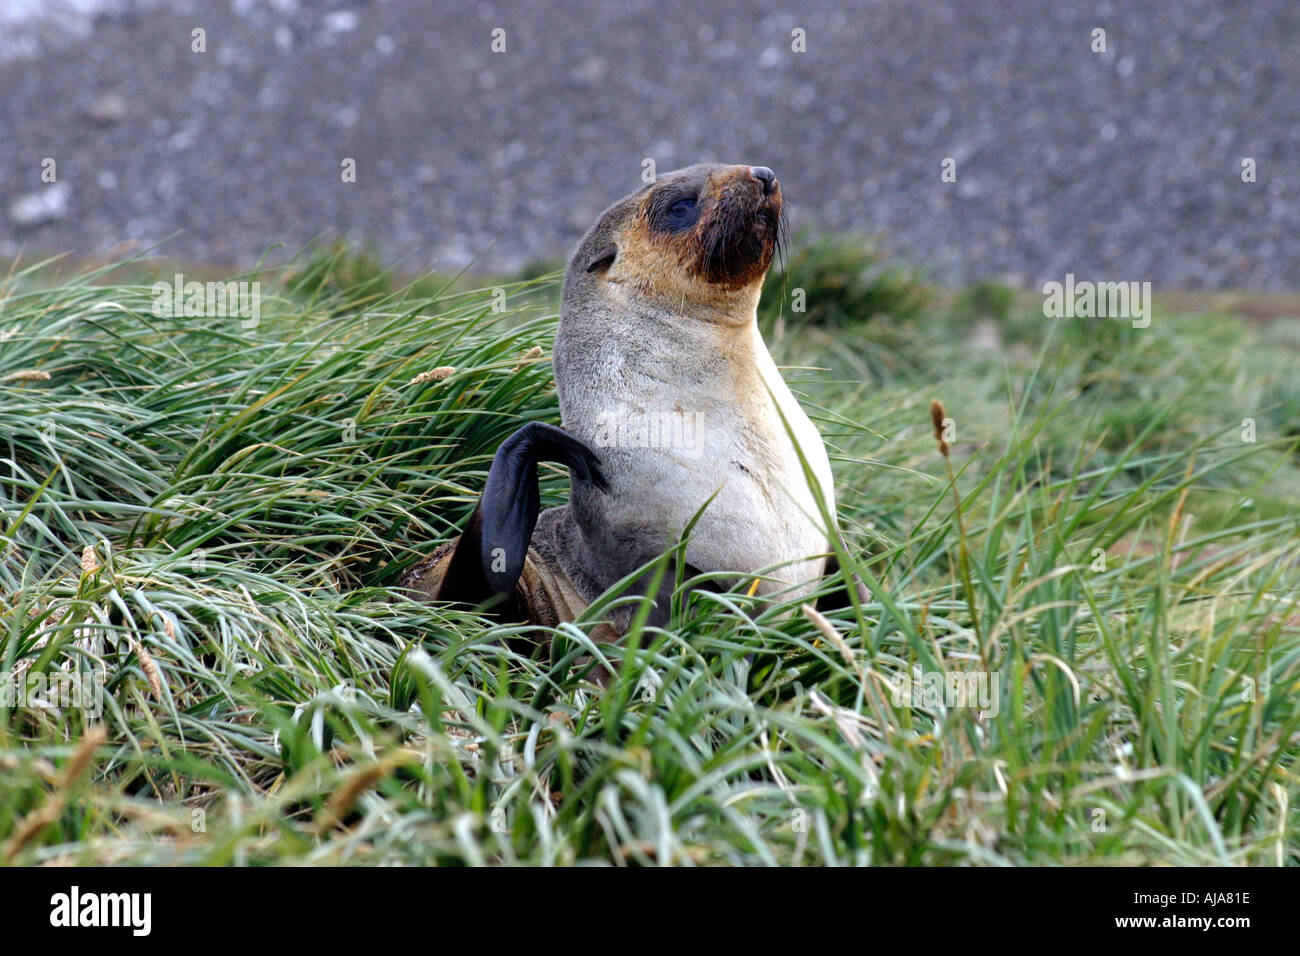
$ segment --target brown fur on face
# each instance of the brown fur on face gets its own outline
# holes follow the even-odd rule
[[[658,300],[670,306],[693,306],[726,313],[751,312],[781,236],[782,195],[778,182],[767,195],[748,165],[722,166],[693,166],[659,177],[654,183],[619,205],[608,236],[618,251],[603,277],[606,282],[627,286],[634,295]],[[665,226],[663,216],[667,207],[683,196],[696,196],[696,217],[689,225],[676,229]]]

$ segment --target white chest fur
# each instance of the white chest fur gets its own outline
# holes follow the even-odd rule
[[[605,462],[611,493],[574,498],[583,525],[606,529],[612,540],[661,541],[655,552],[670,544],[713,496],[696,525],[687,552],[688,562],[703,571],[729,571],[742,575],[783,563],[758,590],[766,594],[794,584],[807,591],[823,571],[823,558],[829,538],[796,449],[797,443],[834,518],[834,496],[830,467],[821,437],[782,379],[754,323],[740,328],[643,329],[639,337],[586,336],[580,344],[582,375],[559,358],[575,352],[572,341],[557,342],[557,370],[564,427],[594,446]]]

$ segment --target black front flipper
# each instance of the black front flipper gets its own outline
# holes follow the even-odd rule
[[[534,421],[521,428],[500,445],[491,466],[483,494],[455,548],[436,598],[476,607],[488,604],[500,615],[521,621],[526,615],[516,604],[514,594],[538,518],[540,503],[536,465],[545,460],[567,465],[575,477],[603,491],[609,489],[597,455],[583,442],[559,428]]]

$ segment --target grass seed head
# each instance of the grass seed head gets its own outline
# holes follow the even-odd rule
[[[947,459],[950,454],[950,446],[944,438],[944,423],[947,417],[945,409],[940,399],[933,399],[930,406],[930,414],[935,436],[940,453]]]
[[[30,369],[28,370],[20,370],[9,374],[0,379],[0,381],[24,382],[41,381],[45,381],[50,380],[51,376],[49,371]]]
[[[451,366],[440,366],[431,370],[423,372],[411,379],[410,384],[414,385],[423,384],[430,382],[439,382],[447,378],[456,372],[456,368]]]

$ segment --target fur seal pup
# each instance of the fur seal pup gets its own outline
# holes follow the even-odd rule
[[[824,573],[830,537],[816,502],[818,494],[834,519],[832,474],[821,437],[783,381],[759,333],[755,311],[782,229],[782,188],[770,168],[744,165],[695,165],[665,175],[608,208],[583,238],[567,269],[553,362],[564,430],[530,422],[503,443],[493,461],[483,495],[463,533],[410,571],[404,586],[435,599],[479,606],[491,603],[502,618],[548,625],[576,618],[599,593],[675,545],[684,529],[700,514],[684,551],[688,575],[713,571],[740,582],[767,568],[757,593],[808,594]],[[571,502],[539,513],[536,467],[540,461],[561,462],[571,470]],[[632,610],[622,607],[610,616],[597,639],[613,639],[626,627]],[[673,576],[668,575],[650,622],[666,623]]]

